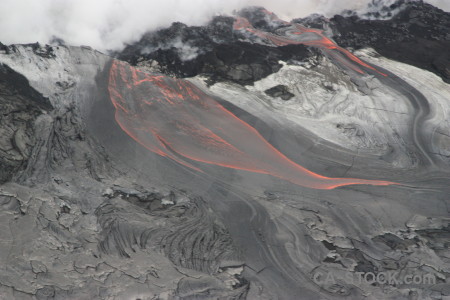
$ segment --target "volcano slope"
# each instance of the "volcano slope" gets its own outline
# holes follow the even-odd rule
[[[261,9],[247,9],[234,18],[218,18],[205,28],[189,28],[176,23],[174,33],[163,35],[177,41],[183,34],[200,38],[182,48],[145,45],[159,34],[144,37],[135,53],[131,46],[120,56],[137,67],[87,48],[61,46],[17,45],[2,47],[2,100],[6,113],[1,128],[11,136],[2,140],[1,149],[5,155],[1,189],[2,227],[0,292],[5,298],[40,299],[320,299],[427,299],[447,296],[449,271],[448,234],[448,146],[449,86],[431,73],[381,57],[370,48],[353,53],[337,45],[321,31],[286,22]],[[399,281],[410,275],[431,276],[435,281],[421,284],[402,282],[375,283],[356,279],[361,274],[397,272]],[[264,92],[281,84],[294,96],[287,101]],[[197,47],[199,54],[194,59],[183,51]],[[171,74],[197,76],[187,79],[174,78],[160,72]],[[234,57],[224,56],[223,49],[240,53]],[[179,65],[165,64],[172,55]]]

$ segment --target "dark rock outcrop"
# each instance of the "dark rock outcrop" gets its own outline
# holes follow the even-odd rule
[[[207,26],[190,26],[180,23],[173,23],[171,27],[145,34],[139,42],[127,46],[121,53],[117,53],[117,57],[134,65],[147,63],[157,67],[157,71],[180,77],[190,77],[198,75],[207,75],[212,82],[227,80],[243,84],[249,84],[279,70],[278,59],[295,63],[304,60],[312,55],[313,51],[302,45],[275,48],[259,45],[240,42],[242,36],[233,30],[234,17],[216,17]],[[332,28],[336,42],[341,46],[355,48],[372,47],[383,56],[429,70],[442,77],[444,81],[450,82],[450,36],[447,31],[450,26],[450,14],[424,2],[400,0],[389,6],[384,6],[375,11],[370,11],[362,18],[349,11],[342,15],[337,15],[330,20],[318,15],[293,21],[310,27],[319,28],[325,25]],[[254,27],[269,32],[273,32],[284,25],[274,19],[263,8],[253,7],[241,10],[238,15],[247,18]]]
[[[444,81],[450,82],[450,36],[449,32],[450,24],[450,14],[422,1],[399,1],[387,9],[395,10],[402,9],[390,19],[384,20],[376,20],[362,19],[355,15],[345,17],[337,15],[330,20],[330,24],[335,34],[333,37],[340,46],[356,48],[371,47],[383,56],[424,69],[428,70],[442,77]]]
[[[278,97],[282,98],[281,99],[286,101],[294,97],[294,93],[293,95],[289,90],[287,86],[283,85],[279,85],[275,86],[266,90],[265,91],[266,94],[275,98]]]
[[[316,53],[302,45],[292,45],[278,48],[244,42],[240,41],[239,37],[232,29],[234,18],[228,17],[216,17],[207,26],[199,27],[190,27],[180,23],[174,23],[171,27],[154,32],[147,33],[140,41],[135,44],[127,46],[121,53],[117,54],[118,58],[129,62],[133,65],[139,65],[148,62],[158,71],[179,77],[192,77],[198,75],[205,75],[213,82],[226,80],[242,84],[250,84],[275,72],[281,68],[280,60],[294,62],[302,61]]]
[[[25,77],[16,72],[6,65],[0,64],[0,154],[0,183],[8,181],[16,174],[18,170],[23,169],[26,165],[30,156],[35,143],[34,130],[34,123],[39,115],[44,111],[52,108],[48,100],[31,87]]]

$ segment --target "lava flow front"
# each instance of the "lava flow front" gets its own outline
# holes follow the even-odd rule
[[[274,176],[302,186],[319,189],[331,189],[339,186],[357,184],[390,185],[392,182],[342,178],[329,178],[314,173],[293,162],[267,142],[258,131],[237,117],[189,81],[164,76],[145,73],[123,62],[113,61],[109,78],[109,93],[115,109],[115,119],[123,130],[137,142],[152,152],[174,160],[183,165],[201,172],[199,165],[194,166],[194,162],[204,163]]]

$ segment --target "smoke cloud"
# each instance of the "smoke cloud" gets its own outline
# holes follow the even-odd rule
[[[340,12],[345,9],[363,10],[371,0],[220,0],[94,0],[0,0],[0,42],[5,44],[38,42],[47,43],[53,38],[57,37],[72,45],[87,45],[100,50],[119,50],[127,43],[136,41],[147,31],[170,25],[173,21],[179,21],[191,25],[199,25],[205,23],[213,16],[219,14],[230,14],[235,10],[251,5],[263,6],[288,20],[297,17],[303,17],[313,13],[319,13],[329,16]],[[429,2],[445,10],[450,11],[450,0],[429,0]]]

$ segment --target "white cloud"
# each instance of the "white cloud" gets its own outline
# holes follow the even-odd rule
[[[315,12],[331,15],[346,9],[359,9],[365,6],[370,0],[204,0],[56,0],[0,0],[0,41],[5,44],[16,43],[47,42],[54,36],[62,38],[69,44],[80,45],[88,45],[100,50],[113,49],[120,49],[125,43],[134,41],[140,38],[146,31],[169,25],[174,21],[178,21],[193,25],[203,24],[216,14],[225,13],[229,14],[234,10],[250,5],[261,5],[287,19],[306,16]],[[429,0],[433,3],[445,9],[450,10],[450,4],[448,0]]]

